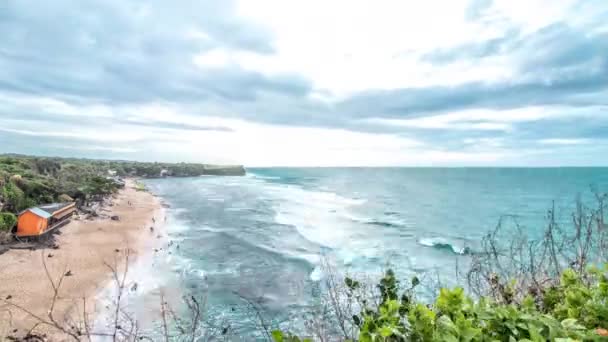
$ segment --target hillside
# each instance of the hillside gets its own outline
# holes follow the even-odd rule
[[[223,175],[238,176],[246,174],[243,166],[226,166],[185,163],[155,163],[124,161],[77,159],[73,158],[40,157],[17,155],[0,155],[0,212],[4,212],[0,218],[0,230],[6,230],[14,224],[14,218],[7,213],[15,214],[24,209],[43,203],[74,200],[81,204],[93,201],[97,201],[116,190],[118,186],[109,176],[116,176],[123,177],[127,176],[148,178],[163,177],[192,177],[204,175]]]

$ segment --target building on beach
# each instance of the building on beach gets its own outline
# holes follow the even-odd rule
[[[18,237],[31,237],[43,235],[67,223],[76,210],[75,203],[71,202],[66,203],[55,203],[43,205],[27,209],[19,213],[16,235]]]

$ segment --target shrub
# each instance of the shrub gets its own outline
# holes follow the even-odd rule
[[[15,183],[11,182],[7,182],[2,189],[2,197],[4,198],[6,209],[11,211],[16,212],[23,209],[25,198],[25,194]]]
[[[17,222],[17,218],[14,214],[6,212],[2,212],[4,213],[0,213],[0,232],[10,232]]]
[[[566,341],[585,340],[597,340],[608,337],[608,263],[601,269],[591,266],[582,277],[571,268],[564,271],[557,286],[544,293],[539,293],[536,298],[529,295],[519,304],[498,302],[490,298],[484,297],[475,300],[466,294],[464,289],[459,287],[452,289],[442,288],[434,303],[428,305],[417,301],[413,298],[413,289],[419,282],[413,278],[412,287],[401,290],[393,272],[388,270],[377,286],[381,302],[376,306],[363,306],[359,315],[353,316],[353,320],[359,329],[357,341],[363,342],[382,341],[527,341],[537,342],[562,339]],[[273,334],[275,341],[300,341],[289,334],[276,331]],[[557,303],[549,308],[536,304],[548,297],[561,299]],[[350,291],[354,294],[360,285],[348,277],[345,282]]]

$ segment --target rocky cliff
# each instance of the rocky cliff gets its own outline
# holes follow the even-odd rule
[[[229,165],[225,166],[221,165],[204,165],[203,175],[213,175],[236,176],[245,176],[246,172],[245,168],[241,165]]]

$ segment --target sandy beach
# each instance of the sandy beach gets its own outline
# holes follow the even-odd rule
[[[11,250],[0,256],[0,298],[4,300],[0,306],[0,340],[11,333],[21,335],[32,327],[37,321],[31,314],[37,315],[46,319],[53,299],[52,285],[45,272],[44,263],[55,283],[64,274],[69,273],[63,279],[54,310],[54,318],[59,321],[82,318],[83,309],[82,300],[86,298],[88,314],[95,313],[95,295],[111,280],[112,272],[107,265],[124,265],[125,257],[128,253],[130,262],[149,252],[160,242],[157,238],[164,215],[160,200],[148,192],[135,190],[133,181],[129,180],[125,188],[115,195],[110,206],[103,208],[101,212],[103,217],[92,220],[75,220],[60,229],[60,233],[54,238],[59,249]],[[13,303],[31,311],[30,315],[5,302]],[[49,332],[56,340],[58,336],[50,330],[41,327],[42,331]],[[115,221],[108,218],[116,214],[120,220]]]

